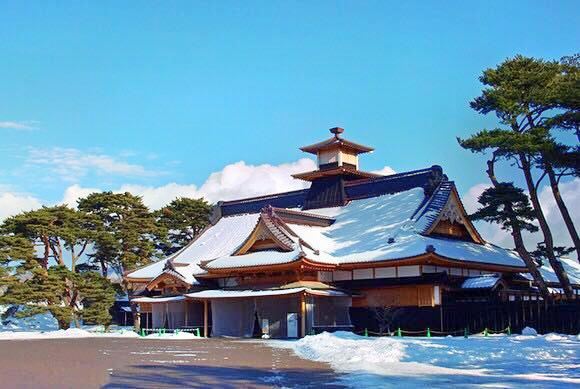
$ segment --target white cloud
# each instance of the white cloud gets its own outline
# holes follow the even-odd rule
[[[383,168],[378,170],[372,171],[372,173],[373,173],[381,175],[391,175],[396,174],[396,171],[394,169],[389,166],[384,166]]]
[[[122,161],[115,157],[104,154],[85,152],[72,148],[66,148],[54,147],[52,148],[30,148],[27,163],[31,165],[40,165],[49,166],[52,172],[65,181],[74,182],[92,172],[102,175],[107,174],[112,175],[129,176],[151,176],[159,174],[159,172],[151,171],[140,165]]]
[[[24,194],[20,194],[11,192],[4,192],[0,194],[0,221],[7,217],[12,216],[21,212],[39,208],[41,207],[41,202],[36,198],[32,196]]]
[[[206,181],[200,188],[200,193],[210,201],[229,200],[240,198],[307,188],[310,184],[304,181],[292,178],[292,174],[315,170],[317,164],[312,160],[307,158],[303,158],[295,162],[273,166],[268,164],[258,165],[248,165],[242,161],[226,166],[222,171],[213,173],[209,177]]]
[[[100,192],[101,190],[94,188],[85,188],[81,187],[77,184],[70,186],[65,190],[62,201],[61,200],[60,204],[65,204],[72,208],[76,208],[78,199],[86,197],[92,193],[96,192]]]
[[[212,203],[221,200],[229,200],[300,189],[308,187],[310,183],[292,178],[292,174],[308,171],[316,169],[315,162],[310,159],[304,158],[295,162],[276,165],[265,164],[261,165],[248,165],[243,160],[226,166],[220,171],[212,173],[202,185],[169,183],[161,186],[149,186],[126,184],[112,191],[117,192],[129,192],[136,195],[142,196],[145,204],[152,209],[159,209],[178,197],[185,197],[196,198],[203,197]],[[100,189],[84,188],[77,185],[71,185],[65,192],[63,202],[75,206],[78,199]]]
[[[551,228],[554,239],[556,245],[563,246],[572,246],[572,242],[565,224],[554,198],[551,188],[547,186],[540,191],[539,198]],[[576,205],[580,203],[580,179],[576,178],[574,180],[559,184],[560,191],[577,230],[580,226],[580,214]]]
[[[39,122],[33,121],[0,121],[0,128],[3,129],[24,130],[33,130],[38,128],[34,125],[38,123]]]
[[[540,201],[554,238],[555,244],[559,246],[572,246],[571,239],[554,198],[550,187],[546,186],[541,189],[539,195]],[[580,179],[577,178],[571,181],[560,183],[560,189],[561,193],[577,229],[580,225],[580,213],[574,205],[580,203]],[[479,231],[486,240],[501,246],[510,248],[514,246],[512,238],[508,232],[501,229],[499,225],[482,222],[477,222],[476,225]],[[468,213],[473,213],[478,209],[479,205],[477,199],[484,190],[490,186],[488,184],[480,183],[470,188],[466,194],[461,198]],[[526,245],[529,250],[534,250],[538,242],[543,240],[542,233],[537,233],[533,234],[525,233],[524,238]]]

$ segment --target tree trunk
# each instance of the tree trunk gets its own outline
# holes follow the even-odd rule
[[[568,299],[573,299],[575,296],[567,274],[561,263],[556,257],[554,251],[553,237],[549,226],[539,200],[536,187],[532,176],[530,163],[526,155],[520,152],[519,158],[529,192],[530,199],[544,237],[544,243],[546,247],[546,256],[547,256],[551,266],[555,273],[565,294]]]
[[[50,254],[50,247],[49,240],[48,236],[44,235],[42,236],[42,240],[44,247],[44,251],[42,263],[42,267],[46,270],[48,269],[48,265]]]
[[[516,225],[517,226],[512,226],[512,232],[511,234],[514,240],[516,250],[526,265],[536,285],[539,289],[542,296],[546,299],[552,299],[546,284],[531,255],[527,250],[524,245],[524,244],[520,228]]]
[[[100,258],[102,259],[99,259],[101,268],[101,272],[103,277],[107,277],[108,269],[107,270],[107,265],[104,259]]]
[[[564,220],[569,233],[573,242],[577,255],[577,259],[580,263],[580,238],[576,229],[567,207],[563,199],[562,199],[557,178],[555,173],[551,164],[546,164],[546,171],[550,180],[550,184],[554,198],[562,216]]]
[[[61,319],[63,318],[59,319],[57,317],[57,321],[59,329],[65,330],[70,328],[70,322],[69,320]]]
[[[524,262],[541,294],[544,299],[549,300],[551,296],[546,284],[531,255],[525,247],[524,241],[523,241],[521,229],[517,223],[513,223],[511,227],[512,231],[511,234],[513,238],[516,250]],[[487,162],[488,168],[486,171],[491,182],[494,187],[498,187],[499,183],[495,174],[494,165],[495,161],[495,157]],[[506,211],[513,214],[512,205],[508,203],[504,204]]]
[[[133,303],[130,303],[131,311],[133,317],[134,325],[134,330],[138,332],[141,330],[141,321],[140,314],[141,313],[137,312],[137,304]]]

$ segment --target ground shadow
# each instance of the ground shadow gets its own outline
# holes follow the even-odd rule
[[[282,369],[277,371],[241,366],[224,367],[210,366],[172,365],[163,366],[157,365],[141,364],[143,365],[133,365],[111,374],[109,383],[102,388],[146,388],[173,387],[206,388],[210,387],[231,388],[274,387],[297,388],[344,388],[345,386],[337,381],[336,375],[332,372],[303,369]]]

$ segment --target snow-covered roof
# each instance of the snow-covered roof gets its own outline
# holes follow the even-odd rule
[[[175,254],[169,257],[137,270],[126,275],[128,279],[153,279],[162,273],[167,261],[172,260],[176,271],[182,275],[189,283],[196,284],[195,275],[206,273],[198,266],[201,262],[232,254],[242,243],[255,226],[258,220],[259,214],[244,214],[221,218],[215,225],[211,226],[201,235]]]
[[[572,284],[580,285],[580,263],[577,261],[570,258],[559,258],[562,264],[568,275],[569,279]],[[548,260],[547,259],[543,261],[542,267],[537,268],[541,271],[542,276],[546,282],[560,283]],[[527,279],[532,280],[532,276],[528,273],[524,273],[521,275],[527,278]]]
[[[490,289],[496,286],[500,279],[500,277],[496,275],[482,275],[484,276],[475,277],[464,280],[461,286],[462,289]]]
[[[151,279],[157,276],[162,273],[168,258],[166,258],[153,263],[136,270],[126,275],[127,278],[134,279]]]
[[[301,257],[301,253],[298,249],[288,252],[282,252],[271,250],[260,251],[242,255],[220,257],[210,262],[205,266],[208,270],[228,268],[234,268],[250,266],[256,266],[273,265],[289,263],[299,259]]]
[[[335,223],[328,227],[291,226],[292,230],[314,248],[334,259],[336,264],[357,263],[401,259],[425,254],[427,246],[432,245],[438,255],[454,260],[522,267],[523,263],[515,253],[490,244],[478,244],[460,240],[430,237],[422,235],[425,225],[422,217],[416,218],[420,213],[416,211],[424,205],[424,191],[420,188],[415,188],[407,191],[354,201],[343,207],[311,210],[310,213],[318,213],[335,218]]]
[[[427,252],[432,252],[441,257],[455,261],[525,268],[524,263],[516,253],[487,243],[481,244],[461,240],[423,235],[425,231],[431,226],[446,203],[454,185],[445,180],[429,196],[423,187],[415,187],[396,192],[353,200],[341,207],[310,209],[308,213],[332,218],[336,221],[328,226],[314,226],[294,221],[285,222],[283,226],[298,236],[292,239],[292,250],[270,250],[236,254],[236,250],[246,241],[258,223],[261,214],[257,212],[222,217],[217,223],[206,230],[194,241],[170,258],[178,272],[196,283],[195,276],[214,269],[237,268],[290,263],[304,257],[314,262],[336,265],[357,264],[404,259],[423,255]],[[129,274],[128,278],[156,277],[165,266],[160,262]],[[249,209],[255,209],[252,204]]]

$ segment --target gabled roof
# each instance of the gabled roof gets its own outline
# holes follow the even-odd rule
[[[438,224],[442,221],[450,221],[463,226],[469,235],[473,242],[481,244],[485,243],[470,220],[461,201],[454,182],[450,181],[443,181],[434,192],[424,209],[420,214],[416,224],[423,234],[428,235],[432,235]]]
[[[205,276],[209,272],[226,269],[293,265],[345,269],[395,261],[402,261],[422,257],[436,258],[447,264],[472,264],[495,269],[489,271],[525,271],[525,265],[515,253],[484,242],[476,243],[425,234],[440,219],[440,215],[456,192],[453,183],[446,180],[440,167],[435,167],[373,179],[356,181],[345,185],[347,203],[343,206],[311,209],[306,213],[302,211],[304,204],[300,196],[305,196],[308,190],[221,203],[222,217],[195,240],[171,258],[179,273],[185,276]],[[241,250],[261,222],[263,229],[271,234],[280,245],[278,250],[252,252]],[[128,278],[149,274],[150,280],[162,272],[163,267],[156,263],[127,275]]]
[[[414,188],[422,188],[427,195],[432,194],[439,184],[446,179],[440,166],[435,165],[429,168],[390,175],[345,182],[344,187],[346,194],[346,201],[368,198],[401,192]],[[218,203],[219,213],[224,216],[247,213],[258,213],[267,205],[279,208],[301,209],[305,204],[310,189],[295,191],[222,202]],[[424,198],[428,200],[428,195]]]
[[[336,127],[329,130],[335,135],[330,138],[320,142],[311,145],[305,146],[300,148],[301,151],[309,153],[316,154],[320,151],[338,148],[348,149],[353,152],[357,154],[365,153],[370,152],[374,150],[373,148],[352,142],[342,138],[340,134],[345,130],[341,128]]]
[[[296,239],[297,237],[288,227],[276,214],[271,206],[267,206],[261,212],[257,223],[255,227],[243,244],[234,252],[234,255],[242,255],[248,252],[257,240],[268,238],[274,242],[281,251],[291,251],[295,248]]]
[[[172,266],[170,265],[169,267],[166,265],[163,272],[149,282],[146,287],[147,290],[151,290],[158,286],[162,282],[168,279],[172,280],[184,286],[190,286],[193,280],[191,276],[189,280]],[[167,264],[172,264],[168,260]]]

